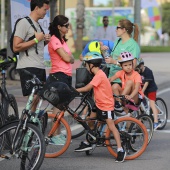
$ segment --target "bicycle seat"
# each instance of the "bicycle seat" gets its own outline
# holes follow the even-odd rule
[[[126,104],[125,103],[125,107],[134,111],[140,110],[139,109],[139,105],[135,105],[134,103],[130,102]]]

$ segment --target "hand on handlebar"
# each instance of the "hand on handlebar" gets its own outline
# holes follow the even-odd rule
[[[125,98],[130,101],[133,102],[134,102],[134,101],[130,95],[125,95]]]

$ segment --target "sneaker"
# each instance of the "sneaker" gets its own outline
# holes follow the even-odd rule
[[[76,151],[74,152],[80,152],[84,151],[91,150],[93,149],[91,145],[89,144],[90,145],[83,143],[85,142],[81,142],[80,146],[74,150]]]
[[[51,139],[50,144],[59,145],[64,145],[66,141],[66,139],[64,135],[60,134],[60,135],[53,136]]]
[[[161,125],[161,123],[157,122],[159,123],[154,123],[154,130],[158,130],[156,129],[159,128]]]
[[[123,111],[122,104],[118,101],[116,101],[115,104],[115,110],[118,111]]]
[[[116,159],[115,162],[124,162],[124,160],[126,156],[126,152],[125,151],[123,152],[119,151]]]

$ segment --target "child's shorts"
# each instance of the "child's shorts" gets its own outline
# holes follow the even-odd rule
[[[154,92],[150,92],[145,95],[151,100],[156,101],[156,91]]]
[[[103,111],[101,110],[95,105],[92,110],[92,111],[97,113],[97,118],[100,120],[105,120],[110,118],[110,119],[114,120],[114,111]]]

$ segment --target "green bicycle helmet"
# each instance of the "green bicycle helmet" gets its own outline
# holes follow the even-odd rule
[[[102,55],[100,53],[96,52],[89,52],[84,56],[83,61],[84,61],[88,63],[97,64],[101,64],[103,59]]]

